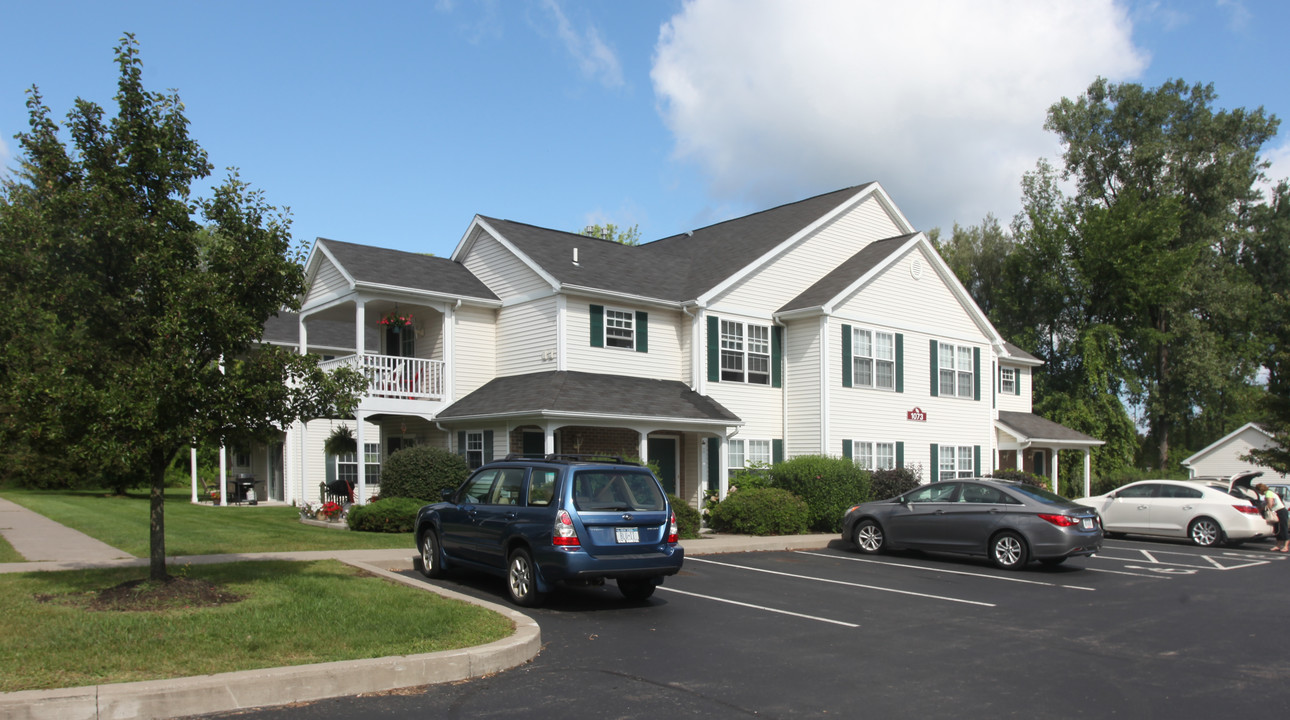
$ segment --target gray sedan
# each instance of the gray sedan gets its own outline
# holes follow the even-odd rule
[[[1097,512],[1043,489],[1014,482],[983,479],[968,479],[928,483],[893,499],[865,503],[849,508],[843,520],[842,539],[853,542],[861,552],[872,554],[891,549],[913,549],[984,556],[1003,569],[1021,569],[1033,558],[1047,565],[1058,565],[1071,556],[1090,556],[1100,549],[1104,537]]]

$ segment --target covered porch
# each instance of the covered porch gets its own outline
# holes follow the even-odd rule
[[[1059,450],[1080,450],[1083,455],[1083,496],[1089,496],[1091,487],[1091,448],[1104,444],[1104,442],[1031,413],[999,411],[999,418],[995,421],[996,439],[996,454],[994,466],[999,469],[1011,469],[1020,470],[1046,477],[1050,480],[1050,489],[1055,493],[1059,492]]]

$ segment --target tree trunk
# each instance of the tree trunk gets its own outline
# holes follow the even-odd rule
[[[150,565],[149,580],[162,583],[167,579],[164,522],[164,490],[166,462],[158,459],[162,453],[155,453],[151,463],[150,522]]]
[[[1173,401],[1171,395],[1172,389],[1170,379],[1169,348],[1166,338],[1168,325],[1165,319],[1165,314],[1162,310],[1156,326],[1161,335],[1157,352],[1157,405],[1159,412],[1155,420],[1153,429],[1157,443],[1159,468],[1163,471],[1168,468],[1172,405]]]

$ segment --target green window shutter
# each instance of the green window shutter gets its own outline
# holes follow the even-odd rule
[[[719,488],[721,442],[719,438],[709,438],[707,442],[708,468],[708,490],[716,492]]]
[[[458,433],[457,454],[465,458],[467,449],[466,432],[464,431],[459,431]]]
[[[771,355],[772,387],[777,388],[783,388],[783,370],[782,366],[783,362],[782,337],[783,328],[778,326],[771,326]]]
[[[601,305],[590,305],[590,343],[592,347],[604,348],[604,307]]]
[[[903,375],[903,361],[904,357],[903,350],[903,333],[895,333],[895,391],[902,394],[904,390]]]
[[[981,359],[980,348],[973,348],[973,355],[974,377],[974,400],[979,401],[981,398]]]
[[[931,374],[930,393],[931,397],[938,397],[939,374],[938,359],[938,344],[937,340],[933,339],[929,341],[930,347],[930,362]]]
[[[483,449],[484,463],[488,463],[493,461],[493,430],[485,430],[483,433],[483,441],[484,445]]]
[[[939,449],[937,444],[932,444],[930,447],[930,456],[931,476],[930,481],[933,482],[939,480]]]
[[[842,347],[842,383],[843,387],[853,387],[852,337],[852,326],[844,324],[842,327],[841,343]]]
[[[904,468],[904,441],[896,441],[896,451],[895,462],[897,468]]]
[[[974,475],[978,477],[982,476],[981,455],[981,445],[975,445],[973,451]]]
[[[719,319],[714,316],[707,316],[707,360],[708,382],[719,382],[720,376],[720,354]]]
[[[784,462],[784,441],[781,439],[774,439],[772,442],[772,463],[776,464]]]
[[[641,311],[635,312],[636,352],[648,353],[648,313]]]
[[[842,449],[843,457],[849,460],[853,459],[853,441],[849,439],[844,439],[842,442]]]

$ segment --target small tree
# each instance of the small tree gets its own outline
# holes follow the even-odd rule
[[[381,492],[383,498],[397,497],[414,499],[424,502],[436,502],[442,499],[442,491],[456,489],[469,476],[469,466],[464,458],[448,450],[429,446],[414,446],[397,451],[389,456],[382,469]]]

